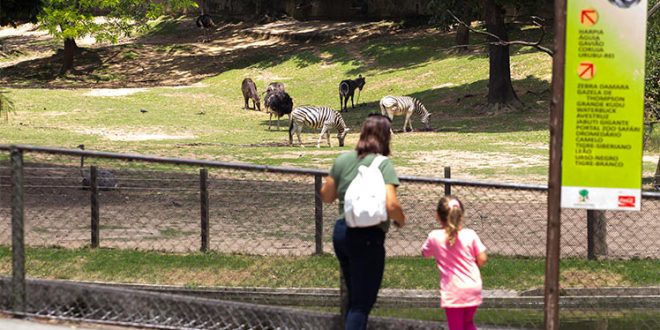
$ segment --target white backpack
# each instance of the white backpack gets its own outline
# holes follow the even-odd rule
[[[352,181],[347,189],[344,199],[344,209],[346,221],[348,227],[371,227],[389,219],[386,208],[386,193],[385,182],[379,167],[380,165],[387,157],[378,154],[369,167],[362,165],[358,168],[358,174]]]

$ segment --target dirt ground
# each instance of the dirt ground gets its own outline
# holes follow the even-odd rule
[[[280,21],[264,25],[244,23],[221,23],[216,29],[205,32],[196,27],[192,18],[184,18],[177,24],[164,23],[163,29],[168,33],[157,33],[136,38],[123,38],[116,44],[95,43],[91,38],[77,41],[81,49],[76,58],[74,71],[63,77],[58,77],[59,65],[62,55],[62,47],[45,32],[30,23],[16,28],[0,28],[0,56],[7,58],[0,62],[0,85],[16,87],[70,88],[140,88],[158,86],[185,86],[194,84],[203,79],[231,69],[244,63],[245,59],[263,57],[270,53],[283,54],[310,50],[314,50],[316,42],[344,44],[391,33],[394,25],[382,22],[370,23]],[[337,38],[347,34],[351,37]]]
[[[315,254],[318,241],[324,253],[332,252],[331,235],[337,212],[337,205],[324,205],[322,222],[317,224],[315,217],[314,180],[313,176],[221,169],[210,169],[209,174],[209,246],[212,251],[244,254],[302,256]],[[180,172],[112,169],[120,188],[100,191],[100,247],[177,252],[197,252],[201,245],[199,178],[196,169],[184,169]],[[482,187],[452,186],[452,193],[462,196],[467,210],[466,224],[478,232],[492,254],[542,257],[545,252],[546,220],[546,196],[544,192]],[[31,167],[25,170],[26,184],[25,198],[26,242],[29,246],[81,247],[90,245],[91,229],[90,192],[82,187],[79,169],[75,167]],[[656,221],[660,208],[660,199],[643,201],[643,212],[607,212],[607,241],[610,258],[639,258],[656,257],[660,252],[660,224]],[[398,192],[408,218],[408,225],[402,229],[393,228],[388,235],[388,256],[416,256],[428,232],[437,228],[432,212],[438,197],[444,193],[444,185],[404,181]],[[562,228],[562,255],[586,257],[587,241],[586,210],[564,210]],[[0,167],[0,213],[4,219],[10,219],[8,169]],[[0,245],[10,245],[10,221],[0,222]]]
[[[90,39],[78,41],[82,50],[74,72],[64,77],[56,77],[61,56],[51,38],[31,25],[24,25],[17,29],[0,28],[1,51],[7,59],[0,61],[0,85],[16,87],[67,88],[95,88],[91,93],[102,95],[121,93],[127,95],[155,86],[186,86],[239,65],[247,58],[254,58],[274,52],[282,53],[314,49],[314,41],[346,44],[349,51],[362,40],[392,33],[392,24],[370,23],[278,22],[263,27],[242,23],[224,23],[206,35],[194,26],[192,18],[174,26],[170,33],[123,40],[117,45],[96,44]],[[313,177],[221,170],[211,172],[210,201],[210,249],[222,252],[258,254],[308,255],[316,251],[316,233]],[[116,170],[121,189],[101,192],[101,246],[182,252],[197,251],[200,245],[198,176],[192,170],[185,173]],[[29,187],[26,193],[27,241],[29,245],[75,247],[88,245],[90,234],[90,198],[88,189],[83,191],[78,167],[33,168],[26,172]],[[505,255],[542,256],[545,250],[546,210],[544,193],[486,188],[454,187],[453,192],[464,197],[469,205],[468,225],[480,232],[492,253]],[[660,229],[656,218],[660,208],[660,201],[647,201],[644,213],[611,213],[608,228],[611,255],[615,257],[657,257],[660,253]],[[410,220],[407,228],[390,231],[388,242],[390,255],[418,255],[419,244],[436,225],[431,212],[438,197],[444,192],[444,187],[418,183],[404,183],[400,189],[401,199]],[[586,255],[586,212],[566,211],[563,254],[571,256]],[[321,239],[323,252],[330,252],[332,226],[337,213],[335,204],[324,207]],[[0,185],[4,193],[0,195],[0,212],[4,219],[9,219],[8,171],[0,168]],[[501,164],[520,164],[543,165],[546,161],[542,158],[513,158],[503,155],[489,160]],[[104,136],[110,139],[166,139],[156,133],[136,136],[109,131]],[[446,156],[440,151],[420,155],[419,161],[432,164]],[[0,244],[8,244],[11,232],[8,221],[0,224]],[[455,154],[470,163],[484,158],[482,154]],[[412,30],[396,38],[414,38],[417,33],[439,33],[431,30]],[[344,33],[351,33],[349,38],[335,38]]]

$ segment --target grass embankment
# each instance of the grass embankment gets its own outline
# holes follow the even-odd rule
[[[72,280],[175,285],[190,287],[207,286],[288,287],[317,287],[336,288],[339,280],[338,265],[333,255],[293,257],[204,254],[199,253],[188,255],[106,249],[74,249],[29,248],[27,254],[27,272],[29,277]],[[564,259],[561,263],[562,287],[580,287],[586,283],[595,287],[618,286],[646,286],[659,284],[660,264],[655,260],[601,261],[592,261],[577,259]],[[485,289],[503,289],[524,290],[543,287],[545,260],[541,258],[521,258],[492,256],[482,271]],[[420,257],[391,257],[387,261],[383,287],[401,289],[438,289],[438,276],[434,262]],[[3,246],[0,250],[0,273],[9,274],[11,269],[11,250]]]
[[[442,166],[452,166],[455,177],[531,183],[545,182],[547,178],[549,83],[552,58],[529,48],[512,47],[511,63],[514,86],[527,107],[517,112],[486,116],[482,111],[487,90],[488,58],[482,46],[467,54],[455,54],[449,48],[453,43],[453,36],[431,31],[403,31],[399,33],[348,44],[340,42],[298,45],[262,45],[256,42],[244,50],[229,63],[218,64],[216,74],[194,85],[181,88],[157,87],[126,96],[110,97],[89,96],[90,89],[41,89],[31,88],[9,89],[9,95],[16,103],[16,111],[8,124],[3,124],[0,143],[21,143],[70,147],[85,143],[88,149],[151,154],[276,165],[328,168],[338,153],[352,148],[358,137],[359,126],[368,112],[379,111],[378,100],[385,95],[412,95],[423,101],[432,114],[431,124],[435,131],[397,134],[393,141],[394,159],[401,174],[438,175]],[[244,77],[254,78],[260,91],[271,81],[284,81],[295,105],[310,104],[338,107],[337,84],[343,79],[355,77],[359,74],[365,75],[367,83],[360,97],[361,106],[343,115],[351,130],[345,148],[339,148],[333,132],[333,147],[320,149],[289,147],[286,130],[269,131],[267,114],[244,110],[239,84]],[[169,47],[166,53],[175,56],[183,75],[193,60],[205,65],[219,60],[216,55],[203,53],[200,45],[192,40],[175,44],[143,44],[139,39],[133,43],[114,47],[112,53],[127,66],[149,62],[149,56],[162,55],[158,47]],[[318,135],[307,131],[302,138],[308,146],[314,145]],[[651,157],[644,164],[645,176],[650,176],[656,167]],[[394,122],[394,129],[402,128],[403,118],[398,116]],[[658,156],[657,145],[647,151],[647,155]],[[167,28],[167,34],[176,34],[177,28]],[[121,77],[117,77],[117,87],[122,86]],[[414,127],[421,128],[421,124],[415,120]],[[213,46],[223,46],[215,39]],[[181,56],[187,52],[196,56]]]

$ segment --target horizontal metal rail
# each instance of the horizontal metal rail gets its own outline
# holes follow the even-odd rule
[[[72,156],[83,156],[88,157],[114,159],[128,161],[138,161],[158,163],[166,163],[176,165],[182,165],[214,168],[233,169],[249,171],[291,174],[297,174],[314,176],[317,175],[326,176],[330,173],[326,170],[297,168],[239,163],[166,157],[152,156],[137,154],[129,154],[73,149],[69,149],[50,147],[15,144],[17,145],[0,144],[0,150],[9,151],[14,148],[27,152],[42,153]],[[481,182],[457,179],[403,175],[398,178],[402,181],[435,184],[447,184],[461,186],[482,187],[498,189],[509,189],[533,191],[547,191],[547,185],[486,182]],[[643,191],[641,195],[645,198],[660,199],[660,192]]]

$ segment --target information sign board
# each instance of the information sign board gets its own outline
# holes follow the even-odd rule
[[[646,23],[647,0],[568,0],[567,5],[563,134],[561,207],[612,210],[639,210],[641,202],[642,152]]]

